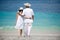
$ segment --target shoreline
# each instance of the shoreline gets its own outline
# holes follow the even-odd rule
[[[59,36],[60,38],[60,30],[57,28],[53,29],[55,28],[50,29],[52,28],[47,29],[49,28],[32,28],[30,36],[30,38],[28,39],[24,37],[20,38],[22,39],[18,38],[18,33],[16,29],[12,29],[6,28],[7,29],[2,28],[4,29],[0,29],[0,40],[60,40]],[[24,34],[24,29],[23,31],[23,36]]]

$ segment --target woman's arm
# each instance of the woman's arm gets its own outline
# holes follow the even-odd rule
[[[24,17],[26,15],[22,14],[17,13],[21,16]]]

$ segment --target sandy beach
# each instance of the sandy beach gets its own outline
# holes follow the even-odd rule
[[[24,32],[23,35],[20,39],[18,36],[17,30],[15,29],[11,30],[13,29],[7,29],[9,30],[5,29],[6,30],[0,29],[0,40],[60,40],[60,31],[57,29],[51,30],[53,29],[43,29],[45,30],[41,29],[35,29],[37,28],[31,30],[31,35],[28,39],[28,37],[24,37]]]

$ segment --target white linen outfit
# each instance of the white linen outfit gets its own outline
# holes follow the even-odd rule
[[[31,29],[33,21],[33,19],[26,19],[25,17],[24,21],[25,33],[25,34],[29,36],[30,34]],[[32,9],[31,8],[27,8],[23,10],[23,14],[27,17],[33,18],[32,17],[33,14],[34,16],[34,13]]]

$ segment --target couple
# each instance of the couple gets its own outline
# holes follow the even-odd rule
[[[29,3],[24,3],[25,9],[23,11],[23,7],[20,7],[20,8],[17,14],[17,22],[15,28],[19,30],[18,31],[19,36],[22,36],[22,30],[24,26],[24,32],[25,36],[30,36],[30,33],[32,25],[34,18],[34,13],[32,9],[30,8],[31,4]]]

